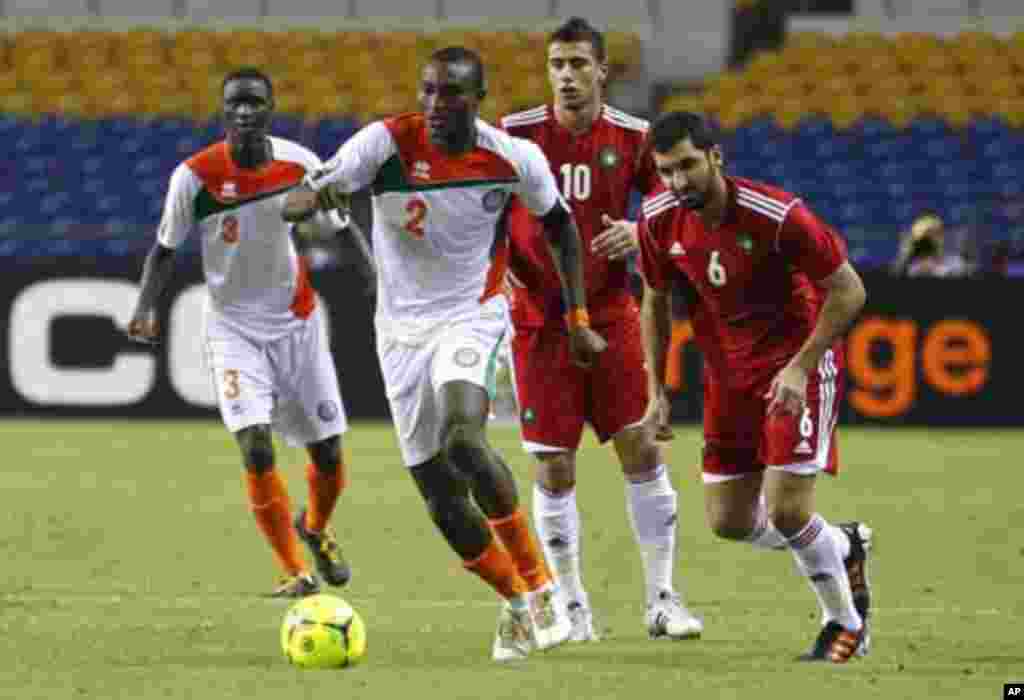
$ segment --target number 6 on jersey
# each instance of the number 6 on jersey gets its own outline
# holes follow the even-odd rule
[[[726,270],[720,259],[720,253],[717,249],[711,252],[707,272],[708,279],[711,284],[716,287],[723,287],[727,282]]]

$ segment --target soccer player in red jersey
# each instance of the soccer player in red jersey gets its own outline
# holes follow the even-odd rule
[[[505,116],[500,124],[508,133],[537,143],[546,154],[566,201],[570,202],[586,250],[585,267],[589,320],[609,344],[589,369],[572,364],[557,269],[546,246],[542,226],[520,205],[509,211],[510,250],[509,267],[513,322],[512,357],[524,447],[538,459],[533,505],[535,524],[548,559],[568,599],[575,641],[597,640],[589,600],[580,575],[580,519],[575,496],[576,454],[585,422],[589,422],[603,443],[611,438],[627,481],[627,509],[644,565],[647,604],[646,623],[651,637],[698,638],[703,624],[684,607],[672,581],[677,497],[654,434],[643,421],[648,402],[639,312],[630,287],[627,259],[637,249],[636,224],[626,219],[631,191],[649,192],[659,183],[645,146],[648,123],[603,103],[603,87],[607,70],[604,36],[583,19],[572,17],[549,36],[548,74],[554,95],[553,103]]]
[[[648,421],[668,432],[668,403],[663,382],[670,319],[669,291],[674,284],[682,288],[704,362],[704,429],[703,474],[708,522],[717,536],[772,549],[788,548],[819,598],[824,625],[811,651],[800,658],[841,663],[868,652],[869,592],[866,567],[872,532],[860,522],[831,525],[814,509],[815,475],[837,470],[836,422],[843,388],[843,334],[865,303],[865,287],[848,260],[844,241],[795,195],[761,183],[724,175],[722,150],[712,129],[700,115],[676,111],[660,117],[651,130],[653,157],[663,187],[644,200],[640,227],[641,265],[646,284],[643,311],[645,344],[652,387]]]

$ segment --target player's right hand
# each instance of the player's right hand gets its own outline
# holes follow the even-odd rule
[[[596,356],[608,348],[605,339],[588,326],[577,326],[570,329],[569,334],[570,351],[575,365],[584,368],[591,367]]]
[[[160,331],[159,324],[155,312],[151,311],[150,312],[136,313],[129,323],[127,330],[127,335],[133,340],[140,343],[150,345],[155,345],[159,343],[159,335]]]
[[[663,387],[660,391],[653,392],[643,421],[655,431],[655,441],[666,442],[674,439],[674,432],[670,424],[671,404]]]

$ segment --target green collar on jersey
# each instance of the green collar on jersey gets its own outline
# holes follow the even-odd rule
[[[460,188],[480,186],[492,186],[496,184],[509,184],[518,182],[518,178],[490,178],[455,180],[417,184],[410,181],[400,158],[397,154],[387,160],[380,169],[372,185],[374,195],[392,192],[416,192],[455,188]]]

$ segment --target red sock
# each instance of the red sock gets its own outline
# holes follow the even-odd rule
[[[286,485],[277,471],[272,468],[262,472],[246,471],[247,490],[250,506],[258,526],[270,545],[282,568],[290,575],[295,575],[306,570],[296,534],[292,525],[289,500]]]
[[[322,472],[313,464],[307,465],[306,476],[309,487],[309,498],[305,524],[306,528],[312,531],[321,532],[326,527],[335,507],[338,497],[347,485],[344,464],[340,461],[333,474],[326,474]]]
[[[492,587],[505,599],[509,599],[526,592],[526,584],[518,574],[515,563],[509,554],[496,539],[492,538],[486,549],[476,559],[464,561],[464,567],[477,575]]]
[[[550,581],[551,577],[537,544],[530,531],[528,523],[521,510],[517,510],[504,518],[489,520],[489,524],[499,537],[515,563],[519,573],[531,592],[538,589]]]

